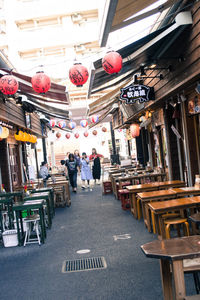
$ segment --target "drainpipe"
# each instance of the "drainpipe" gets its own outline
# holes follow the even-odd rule
[[[186,119],[185,102],[182,102],[181,105],[181,113],[183,128],[183,140],[184,148],[186,163],[187,170],[188,176],[188,185],[191,186],[193,185],[192,178],[191,166],[190,159],[190,151],[189,146],[188,135]]]

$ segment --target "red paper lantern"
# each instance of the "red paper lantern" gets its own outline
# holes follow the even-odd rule
[[[0,82],[0,90],[3,94],[8,95],[12,95],[16,93],[18,89],[19,85],[17,80],[16,79],[13,75],[5,75],[1,77]]]
[[[49,90],[51,86],[51,82],[49,77],[45,74],[43,72],[39,72],[37,73],[33,76],[31,80],[32,85],[32,89],[33,88],[35,92],[39,93],[43,93],[41,94],[48,92],[48,90]]]
[[[99,119],[98,115],[95,115],[90,118],[90,119],[92,123],[95,123],[99,121]]]
[[[66,122],[64,121],[60,121],[59,120],[58,125],[61,129],[66,127]]]
[[[71,135],[68,133],[64,136],[68,139],[69,139]]]
[[[84,132],[84,136],[87,137],[88,137],[89,133],[88,135],[88,132]]]
[[[79,138],[79,134],[78,133],[74,133],[76,134],[74,135],[77,140]]]
[[[69,77],[71,82],[78,87],[81,87],[87,82],[89,75],[87,68],[82,65],[83,64],[77,63],[72,66],[69,71]]]
[[[97,133],[97,130],[93,130],[92,134],[93,132],[93,136],[94,134],[96,137]]]
[[[140,134],[140,128],[139,124],[132,124],[130,127],[131,134],[133,138],[138,137]]]
[[[58,133],[57,131],[56,136],[58,139],[61,137],[61,133],[59,132]]]
[[[110,74],[117,73],[122,69],[122,59],[121,55],[117,52],[111,51],[112,52],[108,52],[102,60],[102,65],[106,73]]]
[[[49,123],[51,127],[55,127],[56,123],[57,122],[53,119],[52,118],[49,122]]]
[[[107,128],[106,127],[102,127],[102,131],[105,132],[107,131]]]

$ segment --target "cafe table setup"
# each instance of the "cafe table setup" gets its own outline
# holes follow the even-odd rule
[[[184,276],[184,272],[189,271],[193,271],[200,270],[200,235],[195,235],[193,236],[183,237],[164,240],[156,240],[152,242],[142,245],[141,248],[143,252],[146,256],[150,258],[159,259],[160,263],[160,271],[163,293],[163,300],[195,300],[200,299],[200,295],[186,296],[185,280]],[[194,285],[197,285],[196,281]]]
[[[135,218],[140,218],[141,214],[140,209],[140,204],[138,200],[137,202],[137,196],[136,198],[137,193],[149,191],[157,191],[161,189],[167,189],[173,187],[183,187],[185,186],[185,182],[184,181],[176,180],[174,181],[161,181],[146,183],[147,184],[132,185],[126,186],[126,188],[129,192],[130,197],[131,201],[131,211]]]
[[[4,246],[7,247],[19,245],[20,246],[25,245],[29,243],[34,243],[43,244],[47,235],[46,228],[50,229],[52,225],[52,219],[55,214],[54,189],[50,187],[38,189],[28,190],[26,185],[24,191],[18,192],[0,193],[0,229],[4,243]],[[36,238],[31,238],[33,232],[36,234]]]
[[[167,215],[169,218],[171,213],[173,217],[174,212],[180,216],[178,218],[181,222],[181,218],[183,221],[187,226],[187,220],[188,216],[194,214],[195,210],[196,210],[200,209],[200,196],[192,196],[194,197],[189,197],[179,198],[163,201],[152,202],[148,204],[150,210],[152,219],[155,224],[155,231],[158,235],[159,240],[160,239],[165,239],[167,231],[166,230],[167,226],[164,226],[165,221],[162,217]]]
[[[132,175],[125,174],[121,176],[117,176],[113,178],[114,191],[115,191],[117,191],[117,183],[119,183],[119,189],[121,189],[123,184],[123,182],[129,182],[132,184],[140,184],[145,183],[145,180],[148,180],[149,182],[153,181],[164,181],[166,178],[166,173],[156,173],[158,172],[151,173],[145,172],[141,174],[135,173]],[[117,199],[117,195],[116,192],[115,192],[115,196]]]
[[[166,190],[151,191],[139,193],[137,195],[137,201],[139,201],[141,205],[142,209],[143,217],[145,223],[150,233],[151,231],[151,225],[149,208],[148,203],[151,203],[157,201],[161,201],[168,200],[180,197],[185,197],[193,195],[193,196],[198,195],[200,195],[200,187],[185,187],[181,188],[173,188]],[[155,229],[154,218],[152,220],[153,231],[155,234]]]

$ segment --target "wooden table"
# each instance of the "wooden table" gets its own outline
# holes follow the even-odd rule
[[[137,200],[141,202],[142,209],[144,221],[149,231],[150,233],[151,231],[151,225],[150,218],[148,202],[159,201],[157,200],[161,201],[173,199],[179,197],[200,195],[200,188],[194,187],[184,187],[182,188],[174,188],[166,190],[151,191],[147,192],[139,193],[137,195]],[[153,223],[153,231],[155,234],[155,227]]]
[[[131,211],[132,213],[135,217],[136,218],[140,217],[140,209],[139,202],[137,206],[137,203],[136,194],[140,192],[151,191],[167,188],[174,187],[183,187],[185,186],[185,182],[183,181],[176,180],[174,181],[155,182],[154,182],[146,184],[136,185],[127,186],[126,189],[129,190],[131,201]]]
[[[147,257],[160,259],[160,268],[164,300],[172,300],[175,296],[175,300],[182,300],[185,298],[186,294],[184,275],[183,260],[186,259],[191,259],[200,257],[200,236],[188,236],[190,237],[176,238],[165,240],[160,241],[158,240],[142,245],[141,248],[144,253]],[[172,280],[172,275],[170,269],[172,269],[174,281],[175,291],[175,295],[173,295]],[[172,268],[169,267],[171,263]]]
[[[151,222],[149,214],[149,208],[148,203],[152,202],[153,201],[158,201],[169,199],[167,200],[176,198],[177,195],[176,192],[171,189],[167,190],[162,190],[152,191],[140,193],[137,194],[137,198],[140,202],[141,204],[144,222],[147,227],[148,231],[151,232]],[[152,224],[153,226],[153,228],[155,228],[154,224]],[[155,229],[153,231],[155,234]]]
[[[54,187],[52,188],[60,187],[64,186],[65,190],[66,201],[68,208],[71,204],[71,198],[69,186],[69,181],[67,180],[63,180],[65,181],[59,181],[54,183],[50,182],[47,182],[47,187]]]
[[[30,201],[15,203],[13,206],[13,211],[15,211],[16,215],[16,220],[17,230],[18,240],[19,246],[23,245],[24,234],[23,225],[22,215],[22,211],[26,210],[30,212],[33,209],[37,209],[39,212],[40,219],[41,233],[41,241],[43,244],[46,236],[46,231],[44,219],[44,209],[43,211],[44,200],[33,200],[35,201]],[[20,219],[20,224],[19,222]]]
[[[150,178],[152,181],[152,179],[155,180],[153,181],[158,180],[159,176],[161,179],[160,181],[164,181],[165,177],[166,177],[166,173],[143,173],[145,174],[132,175],[119,177],[115,178],[116,179],[114,180],[119,182],[119,188],[121,189],[122,185],[121,187],[122,182],[126,181],[130,181],[134,184],[136,180],[139,180],[140,185],[145,178]]]
[[[200,196],[195,196],[197,197],[193,197],[179,198],[175,199],[166,201],[153,202],[148,204],[152,214],[152,219],[154,220],[155,224],[156,231],[160,236],[161,234],[161,238],[165,238],[165,231],[163,227],[159,225],[162,224],[161,216],[166,213],[169,213],[175,211],[182,211],[187,209],[191,209],[191,213],[194,213],[194,209],[199,207],[200,205]]]

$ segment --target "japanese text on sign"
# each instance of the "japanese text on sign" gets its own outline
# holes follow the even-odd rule
[[[126,101],[126,104],[133,104],[137,101],[140,103],[147,102],[150,100],[154,100],[154,95],[153,88],[143,85],[131,85],[127,87],[121,89],[121,92],[120,99]]]

